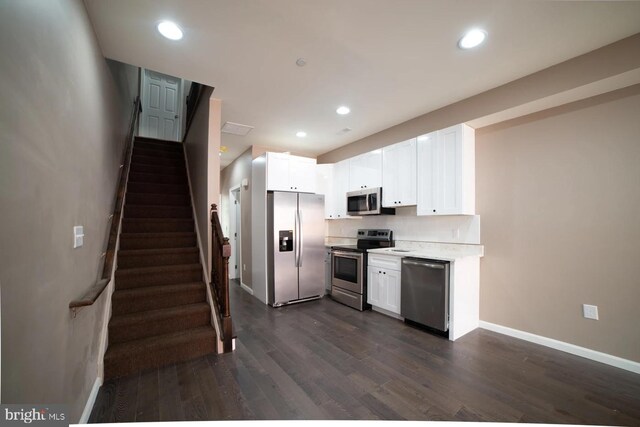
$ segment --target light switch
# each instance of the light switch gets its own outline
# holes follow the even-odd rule
[[[73,248],[77,248],[83,246],[83,241],[84,235],[83,226],[75,226],[73,227],[74,239],[74,243]]]

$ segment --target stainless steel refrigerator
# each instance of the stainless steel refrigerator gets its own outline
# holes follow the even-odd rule
[[[324,259],[325,255],[324,236],[324,195],[286,192],[267,192],[267,262],[268,304],[276,306],[318,298],[324,295]]]

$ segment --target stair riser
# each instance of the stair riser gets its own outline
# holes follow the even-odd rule
[[[172,222],[174,221],[162,222],[145,221],[142,219],[135,221],[123,221],[123,233],[144,233],[167,232],[194,232],[194,224],[192,220],[188,221]]]
[[[131,164],[131,173],[155,173],[160,174],[186,176],[186,169],[180,167],[162,166],[158,166],[143,164]]]
[[[150,352],[140,351],[115,360],[105,360],[104,374],[106,379],[128,375],[145,369],[154,368],[173,363],[181,362],[197,358],[212,353],[216,352],[216,345],[215,336],[193,340],[187,345],[183,344],[165,348],[161,351],[155,352]]]
[[[171,206],[154,207],[141,205],[126,205],[124,209],[124,217],[127,218],[192,218],[192,211],[191,207]]]
[[[178,237],[164,238],[160,237],[148,238],[122,238],[121,235],[120,249],[126,250],[131,249],[150,249],[190,247],[196,247],[196,239],[195,235],[191,237]]]
[[[173,159],[178,159],[182,160],[184,157],[184,153],[181,151],[168,151],[164,150],[148,149],[142,148],[136,145],[134,146],[133,155],[136,156],[142,156]]]
[[[187,185],[166,184],[144,183],[129,182],[127,185],[127,192],[138,193],[170,194],[176,194],[185,195],[190,197],[189,193],[189,189]]]
[[[112,304],[112,316],[137,312],[171,307],[202,302],[206,302],[206,291],[204,284],[199,290],[188,290],[180,292],[140,297],[130,297],[124,301],[114,293]]]
[[[184,167],[185,165],[183,158],[167,158],[148,156],[142,156],[134,154],[132,157],[132,163],[152,165],[156,165],[157,166],[162,165],[178,167]]]
[[[180,146],[181,144],[179,142],[156,138],[143,136],[139,135],[135,137],[135,143],[144,142],[169,146],[170,147]]]
[[[164,205],[169,206],[190,206],[190,199],[188,195],[157,194],[133,193],[129,193],[126,197],[126,205],[149,205],[160,206]]]
[[[186,176],[157,174],[137,173],[131,173],[129,176],[129,182],[141,182],[161,184],[178,184],[187,185],[187,180]]]
[[[148,286],[169,285],[182,283],[197,282],[202,280],[202,269],[192,270],[186,270],[152,273],[147,273],[136,275],[126,274],[128,270],[116,270],[115,281],[115,289],[120,290],[145,287]]]
[[[134,324],[125,325],[121,325],[117,327],[109,327],[109,343],[111,344],[170,333],[211,324],[211,311],[200,311],[184,316],[178,315],[155,321],[142,322]]]
[[[197,252],[191,253],[162,254],[158,255],[118,255],[118,269],[124,269],[146,267],[186,264],[199,263],[199,257]]]
[[[148,150],[156,150],[172,152],[178,152],[183,153],[183,149],[181,144],[165,144],[154,142],[146,142],[141,140],[137,140],[134,144],[134,148],[138,148]]]

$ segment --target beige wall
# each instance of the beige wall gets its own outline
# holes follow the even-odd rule
[[[221,101],[211,97],[213,88],[205,88],[201,97],[192,122],[184,140],[188,165],[188,170],[193,196],[193,201],[196,217],[196,226],[200,236],[203,255],[207,264],[206,268],[207,274],[210,274],[211,265],[210,254],[211,245],[210,204],[219,204],[220,181],[219,176],[220,162],[218,153],[220,148],[220,131]]]
[[[477,207],[482,219],[482,238],[487,253],[481,262],[481,319],[490,322],[567,342],[624,358],[640,362],[640,312],[637,307],[640,296],[640,186],[640,84],[630,88],[485,128],[476,131]],[[588,320],[582,317],[582,303],[598,305],[600,321]]]
[[[252,160],[268,151],[281,152],[281,149],[272,149],[267,147],[254,145],[249,148],[221,171],[220,185],[221,193],[221,220],[224,234],[228,237],[229,229],[230,202],[229,197],[229,190],[241,185],[243,179],[247,179],[249,184],[248,188],[241,187],[240,191],[241,203],[241,235],[242,261],[238,268],[242,269],[241,275],[242,283],[251,288],[252,286],[252,256],[251,249],[252,245],[251,232],[251,195],[252,181],[251,170]]]
[[[242,261],[238,260],[238,265],[242,281],[246,286],[251,287],[251,268],[252,264],[251,259],[251,188],[251,174],[252,148],[250,147],[230,164],[221,171],[221,219],[223,231],[228,238],[229,234],[229,221],[231,205],[229,195],[230,189],[240,186],[241,226],[241,252]],[[248,188],[241,187],[242,179],[247,179],[249,184]],[[244,272],[241,264],[247,265]]]
[[[122,64],[104,62],[82,2],[71,1],[3,1],[0,10],[0,55],[3,59],[0,82],[3,100],[0,104],[0,243],[0,281],[2,285],[2,403],[66,403],[70,405],[70,422],[78,421],[97,375],[99,335],[105,300],[104,295],[93,306],[82,309],[74,320],[68,307],[70,301],[81,296],[96,280],[113,205],[121,155],[137,85],[135,70]],[[84,247],[72,249],[72,228],[83,224],[85,233]]]
[[[635,79],[640,68],[640,33],[620,41],[569,60],[498,87],[415,118],[319,156],[318,163],[332,163],[427,133],[453,125],[496,114],[528,104],[536,104],[539,108],[546,103],[552,103],[555,96],[572,92],[581,88],[582,92],[595,91],[603,81],[627,74],[633,74]]]

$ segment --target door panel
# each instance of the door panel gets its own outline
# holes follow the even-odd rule
[[[306,194],[300,193],[298,196],[298,205],[302,236],[299,264],[299,298],[306,298],[324,294],[324,265],[321,261],[325,258],[324,233],[324,196],[316,194]]]
[[[179,114],[180,92],[181,80],[173,77],[164,75],[150,70],[145,70],[144,75],[142,93],[142,115],[140,129],[140,136],[170,140],[179,140]]]
[[[268,194],[269,214],[273,216],[267,222],[273,224],[272,233],[273,237],[271,250],[273,254],[273,263],[269,266],[272,270],[269,275],[269,304],[275,304],[283,303],[298,299],[298,270],[295,263],[296,255],[295,249],[298,237],[296,233],[296,221],[297,193],[274,192]],[[286,232],[291,231],[293,238],[292,250],[283,250],[280,246],[280,231]]]

